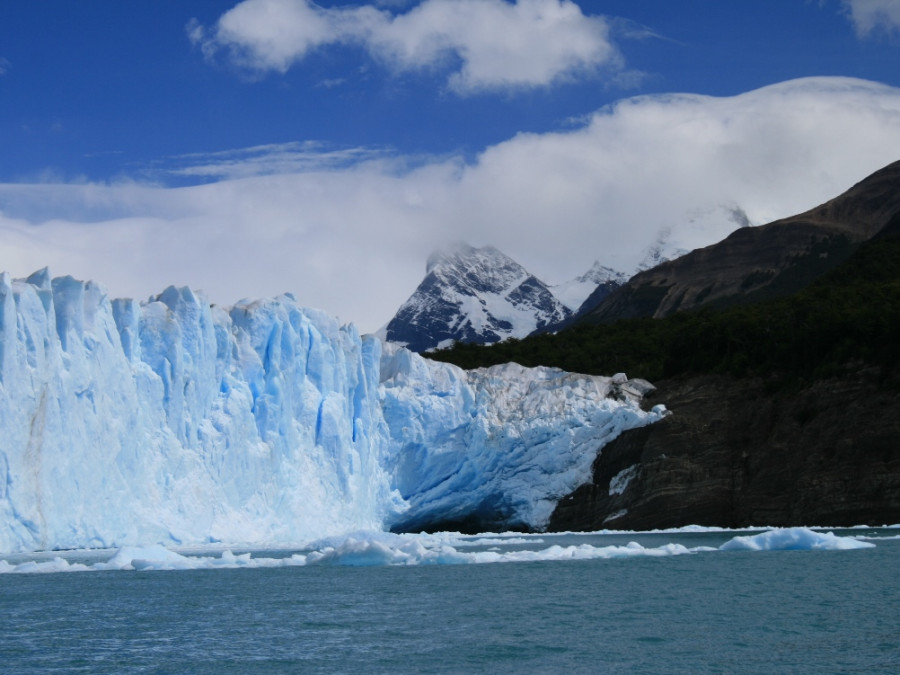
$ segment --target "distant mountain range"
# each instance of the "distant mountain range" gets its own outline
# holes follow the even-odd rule
[[[585,273],[561,284],[548,285],[506,254],[491,246],[476,248],[464,243],[458,243],[434,252],[427,261],[425,277],[408,300],[402,305],[383,331],[383,338],[419,352],[445,347],[455,342],[490,344],[512,337],[523,338],[536,332],[558,329],[595,307],[630,278],[627,274],[596,263]],[[684,252],[667,249],[665,240],[661,239],[650,245],[638,269],[644,269]]]
[[[720,308],[790,295],[847,259],[857,246],[883,228],[891,216],[900,210],[900,194],[896,189],[900,171],[900,161],[882,169],[839,196],[804,213],[757,227],[741,226],[719,243],[689,252],[670,248],[665,231],[647,247],[643,260],[630,275],[595,263],[589,271],[557,286],[548,285],[494,247],[475,248],[461,243],[437,252],[429,258],[425,278],[386,327],[383,337],[420,352],[446,347],[455,342],[489,344],[542,332],[555,332],[580,322],[609,323],[628,318],[668,316],[678,311],[707,307]]]

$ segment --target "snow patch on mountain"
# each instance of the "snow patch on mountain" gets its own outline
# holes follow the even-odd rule
[[[595,261],[593,265],[587,272],[576,278],[550,287],[551,291],[566,307],[574,312],[578,310],[584,302],[599,286],[604,285],[612,289],[625,283],[629,278],[627,274],[602,265],[599,261]]]
[[[643,271],[648,270],[660,264],[680,257],[689,252],[687,249],[678,246],[673,239],[673,234],[671,228],[663,227],[659,232],[656,238],[644,251],[643,256],[634,273],[636,274]]]

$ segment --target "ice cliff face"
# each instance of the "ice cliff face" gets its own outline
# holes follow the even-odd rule
[[[665,411],[642,412],[633,402],[609,399],[610,380],[508,365],[469,373],[381,343],[315,310],[301,308],[291,295],[224,308],[212,306],[188,289],[169,288],[152,301],[110,300],[100,286],[67,277],[52,279],[45,269],[20,282],[0,274],[0,552],[131,544],[290,544],[358,529],[410,528],[490,513],[496,521],[538,528],[546,524],[555,501],[590,478],[590,467],[599,447],[623,430],[656,421]]]

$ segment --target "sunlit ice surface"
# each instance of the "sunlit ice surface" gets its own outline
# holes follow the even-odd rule
[[[625,532],[557,533],[527,534],[512,532],[469,535],[451,532],[427,534],[395,534],[384,532],[360,532],[317,540],[298,549],[240,550],[213,546],[171,549],[157,544],[148,546],[125,546],[115,549],[56,551],[9,555],[0,560],[0,573],[55,573],[59,572],[245,569],[316,566],[400,566],[451,565],[618,559],[719,554],[738,551],[751,552],[780,551],[841,551],[874,548],[879,540],[900,539],[900,525],[881,528],[856,528],[837,532],[804,527],[736,530],[696,527],[646,532]]]

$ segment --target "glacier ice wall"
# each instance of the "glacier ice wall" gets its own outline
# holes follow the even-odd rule
[[[217,308],[189,289],[171,287],[146,303],[109,299],[102,286],[68,277],[53,278],[44,269],[21,281],[0,274],[0,552],[158,543],[192,545],[214,542],[250,545],[288,545],[354,530],[414,527],[486,513],[498,514],[501,521],[536,528],[546,523],[555,502],[587,479],[598,448],[623,430],[656,421],[665,411],[642,412],[636,403],[609,399],[609,379],[509,365],[469,372],[385,344],[318,311],[300,307],[292,295]]]

